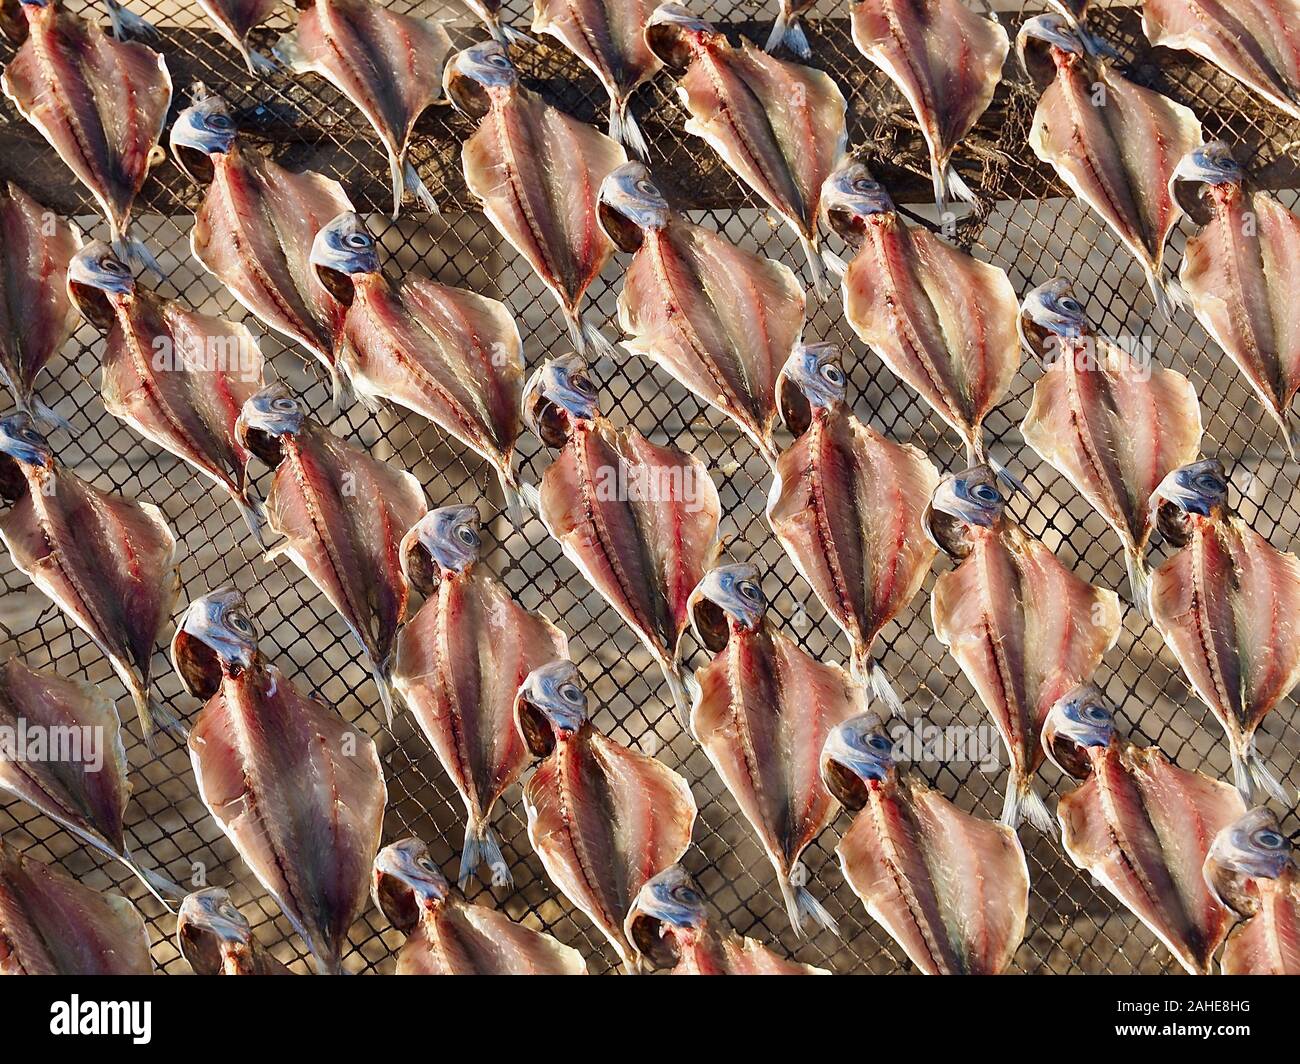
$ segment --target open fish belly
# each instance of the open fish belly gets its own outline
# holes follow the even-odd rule
[[[445,904],[437,914],[430,916],[414,931],[398,954],[396,975],[586,975],[586,962],[578,951],[559,942],[553,937],[518,924],[503,913],[482,906],[458,902]]]
[[[937,792],[908,777],[898,781],[872,787],[867,805],[858,813],[837,849],[845,878],[871,914],[902,947],[914,964],[925,974],[1000,974],[1006,969],[1025,935],[1029,882],[1026,858],[1012,829],[965,813]]]
[[[1058,807],[1064,848],[1074,862],[1095,876],[1160,939],[1190,973],[1205,974],[1232,921],[1231,915],[1210,893],[1201,871],[1214,835],[1241,816],[1245,809],[1234,787],[1173,766],[1158,749],[1119,744],[1095,758],[1093,775],[1075,791],[1061,798]]]
[[[830,975],[826,970],[787,959],[756,939],[740,936],[731,931],[718,934],[708,932],[708,941],[697,941],[682,950],[682,958],[670,974],[679,976],[708,975],[762,976],[767,975],[785,976]]]
[[[1257,882],[1260,910],[1234,929],[1227,939],[1221,959],[1222,972],[1226,975],[1300,975],[1300,878],[1293,869],[1275,882]]]
[[[620,327],[631,336],[624,346],[655,361],[693,393],[738,423],[771,461],[776,451],[771,437],[777,414],[775,393],[777,376],[802,332],[805,304],[802,287],[787,266],[736,247],[711,230],[675,219],[664,229],[648,233],[628,270],[618,302]]]
[[[647,0],[584,0],[580,4],[562,0],[535,0],[532,29],[536,33],[546,33],[558,40],[592,70],[609,95],[615,107],[620,107],[638,86],[652,77],[662,64],[645,43],[645,27],[655,4]]]

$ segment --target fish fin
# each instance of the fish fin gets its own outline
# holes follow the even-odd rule
[[[537,486],[526,482],[519,482],[513,487],[521,503],[530,511],[535,514],[540,514],[541,502],[540,492]]]
[[[140,240],[124,236],[120,236],[112,242],[113,251],[117,256],[138,269],[147,269],[160,279],[164,278],[163,272],[155,257],[145,244]]]
[[[419,175],[416,169],[408,160],[403,164],[404,186],[414,196],[419,204],[428,212],[436,216],[440,216],[441,212],[436,200]]]
[[[817,245],[813,240],[806,237],[801,237],[801,243],[806,256],[813,283],[813,290],[819,300],[824,302],[830,295],[830,290],[826,280],[826,275]]]
[[[661,662],[661,669],[670,691],[675,717],[684,730],[689,728],[690,708],[692,700],[688,695],[685,680],[676,667],[666,662]]]
[[[770,53],[775,52],[778,47],[785,45],[791,53],[804,60],[811,58],[812,51],[805,32],[798,18],[791,18],[783,11],[778,14],[764,49]]]
[[[51,407],[38,398],[34,396],[29,401],[30,412],[41,428],[47,430],[61,429],[69,433],[73,431],[70,422]]]
[[[182,722],[153,696],[148,689],[137,684],[130,684],[130,691],[141,725],[146,743],[151,752],[157,753],[157,736],[159,731],[169,734],[181,745],[188,743],[189,731]]]
[[[146,868],[137,861],[128,848],[121,854],[117,855],[121,861],[140,881],[159,902],[174,916],[176,909],[175,904],[183,900],[187,892],[167,877],[157,871]]]
[[[782,893],[790,923],[800,938],[808,937],[804,925],[809,922],[815,925],[814,935],[820,930],[828,930],[837,935],[840,933],[837,923],[824,906],[805,886],[793,883],[788,878],[781,882]]]
[[[1139,553],[1125,550],[1125,559],[1129,584],[1133,603],[1145,619],[1151,620],[1150,603],[1150,574],[1142,557]]]
[[[283,65],[293,73],[304,73],[309,69],[310,64],[298,41],[296,29],[283,34],[272,47],[272,54]]]
[[[338,364],[326,367],[330,378],[331,398],[331,411],[336,414],[341,412],[355,401],[360,401],[369,412],[378,412],[379,404],[375,398],[353,388],[350,377]]]
[[[967,184],[953,165],[949,163],[943,169],[940,179],[944,186],[946,194],[950,202],[954,199],[962,201],[972,205],[978,204],[978,199],[975,193]]]
[[[986,454],[985,460],[996,476],[1000,480],[1014,492],[1024,495],[1028,494],[1026,487],[1003,463]]]
[[[280,66],[273,57],[254,49],[246,49],[246,62],[249,72],[256,76],[263,76],[275,73],[279,70]]]
[[[599,327],[583,316],[575,314],[566,316],[570,338],[577,352],[585,357],[589,348],[594,356],[586,360],[590,363],[602,357],[614,361],[616,352],[614,346],[604,335]]]
[[[868,658],[863,673],[863,677],[869,685],[873,698],[883,703],[891,716],[907,719],[905,703],[892,684],[880,663]]]
[[[849,264],[843,257],[823,246],[820,253],[823,265],[831,276],[842,278],[846,275]]]
[[[372,664],[372,677],[377,689],[385,715],[387,726],[391,729],[393,722],[393,699],[391,686],[387,674],[387,670],[381,665]]]
[[[112,36],[121,42],[130,37],[154,38],[159,35],[157,28],[144,18],[130,11],[114,0],[105,0],[111,27]]]
[[[1174,279],[1162,280],[1155,268],[1146,270],[1148,283],[1158,312],[1162,320],[1167,323],[1172,321],[1176,310],[1189,305],[1189,297],[1184,288]]]
[[[610,138],[621,144],[643,161],[649,160],[648,146],[626,99],[620,102],[611,99],[608,132]]]
[[[509,887],[513,886],[513,877],[503,855],[498,838],[490,825],[485,824],[477,828],[467,823],[458,876],[458,885],[462,891],[466,889],[478,866],[485,864],[492,874],[491,884]]]
[[[1032,777],[1013,775],[1009,778],[1001,821],[1015,831],[1024,820],[1046,835],[1056,837],[1057,826],[1045,802],[1034,790]]]
[[[234,498],[248,527],[259,547],[264,553],[266,549],[266,542],[262,531],[266,521],[266,517],[263,504],[258,500],[245,495],[241,496],[236,494]]]
[[[512,45],[523,47],[537,46],[539,42],[534,38],[510,25],[499,23],[492,29],[492,36],[507,49]]]
[[[1240,752],[1233,745],[1232,756],[1234,783],[1243,801],[1248,807],[1257,804],[1257,794],[1261,791],[1289,808],[1295,799],[1258,752],[1253,736],[1247,740],[1244,750]]]

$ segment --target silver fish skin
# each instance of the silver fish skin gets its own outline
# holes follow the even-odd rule
[[[207,701],[194,724],[188,745],[200,796],[221,829],[312,951],[319,974],[339,974],[348,931],[365,906],[371,865],[378,851],[387,793],[378,753],[372,740],[324,705],[300,694],[283,674],[260,654],[255,627],[237,590],[222,589],[192,602],[180,621],[171,648],[173,664],[188,692]]]
[[[279,0],[198,0],[198,5],[221,35],[235,47],[243,59],[250,74],[257,75],[269,74],[277,70],[273,59],[248,45],[248,34],[271,16],[279,5]]]
[[[197,975],[290,975],[290,971],[261,945],[254,936],[247,920],[234,905],[227,890],[217,887],[209,887],[186,895],[177,917],[176,940],[181,953]]]

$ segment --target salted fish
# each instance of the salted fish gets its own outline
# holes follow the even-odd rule
[[[0,975],[150,975],[153,971],[149,938],[143,918],[127,898],[89,889],[59,870],[21,854],[0,841]]]
[[[626,937],[651,966],[670,969],[670,975],[830,975],[829,971],[789,960],[756,939],[739,936],[734,930],[715,928],[704,899],[686,871],[676,863],[648,880],[641,889],[625,924]]]
[[[249,73],[254,75],[271,73],[277,68],[272,59],[249,45],[248,34],[267,20],[276,11],[280,0],[198,0],[198,5],[221,35],[235,47],[245,61]]]
[[[486,865],[493,881],[508,885],[513,880],[491,823],[495,803],[522,774],[531,759],[514,724],[514,699],[520,685],[535,668],[568,655],[567,638],[553,623],[517,604],[504,584],[478,563],[483,534],[476,506],[454,505],[433,509],[406,534],[400,549],[403,570],[410,585],[427,597],[424,605],[403,625],[396,642],[392,682],[405,705],[409,708],[466,806],[466,828],[459,877],[463,889],[480,863]]]
[[[323,284],[347,309],[337,350],[336,369],[370,406],[385,398],[428,419],[494,466],[509,510],[517,525],[525,516],[521,485],[514,467],[514,451],[522,428],[521,405],[525,367],[519,330],[508,309],[497,300],[411,274],[392,284],[383,275],[374,239],[356,213],[342,212],[318,232],[310,258]]]
[[[952,164],[953,155],[991,103],[1010,49],[1010,38],[996,19],[975,13],[963,0],[862,0],[851,8],[853,42],[866,58],[888,75],[910,104],[929,150],[936,203],[942,213],[954,198],[975,202],[975,196]]]
[[[894,744],[877,715],[867,714],[847,720],[829,733],[820,759],[824,784],[854,817],[836,850],[844,875],[854,892],[921,972],[930,975],[996,975],[1006,971],[1025,935],[1029,886],[1027,861],[1014,829],[964,812],[916,774],[900,771],[895,759]]]
[[[290,975],[290,971],[257,941],[247,920],[234,905],[227,891],[219,887],[208,887],[189,894],[183,901],[177,918],[176,941],[180,951],[196,975]]]
[[[797,345],[782,371],[778,391],[784,422],[797,437],[778,460],[766,507],[768,521],[792,562],[851,643],[851,674],[898,714],[903,705],[871,651],[878,634],[916,597],[937,551],[923,531],[923,515],[940,478],[937,470],[921,450],[891,441],[855,416],[845,399],[847,380],[836,344]]]
[[[1209,974],[1212,958],[1231,926],[1231,914],[1211,893],[1201,872],[1212,841],[1220,830],[1238,820],[1245,808],[1232,786],[1177,767],[1155,746],[1140,747],[1117,736],[1113,710],[1097,688],[1089,684],[1067,691],[1052,708],[1043,729],[1043,747],[1065,774],[1085,782],[1059,800],[1058,811],[1063,845],[1070,859],[1101,883],[1155,934],[1190,974]]]
[[[183,740],[186,732],[180,722],[149,693],[154,644],[164,619],[168,617],[177,592],[175,538],[158,507],[98,489],[60,465],[29,414],[15,413],[0,420],[0,495],[13,503],[0,518],[0,538],[9,549],[14,565],[81,628],[107,657],[133,699],[145,739],[152,746],[159,727]]]
[[[1297,454],[1289,409],[1300,386],[1300,275],[1300,218],[1271,196],[1248,188],[1244,172],[1224,143],[1214,142],[1190,153],[1179,165],[1174,176],[1174,193],[1204,227],[1187,241],[1180,276],[1196,318],[1244,374],[1267,411],[1280,427],[1291,458]]]
[[[68,268],[68,293],[80,313],[107,337],[101,357],[101,393],[107,410],[157,445],[185,461],[226,490],[238,506],[253,537],[262,542],[260,505],[251,493],[247,469],[251,454],[236,437],[235,425],[245,402],[263,387],[263,363],[260,347],[245,325],[199,313],[139,285],[128,267],[104,241],[93,241],[77,252]]]
[[[1247,803],[1261,790],[1290,806],[1293,798],[1256,751],[1255,734],[1262,721],[1300,682],[1300,557],[1279,551],[1227,506],[1228,478],[1221,461],[1211,459],[1187,465],[1170,473],[1151,498],[1161,533],[1175,551],[1151,578],[1152,619],[1199,697],[1210,708],[1228,735],[1236,785]]]
[[[1002,821],[1015,829],[1024,817],[1045,833],[1054,829],[1049,812],[1033,788],[1034,775],[1044,756],[1040,739],[1043,722],[1054,703],[1068,690],[1088,680],[1119,636],[1122,620],[1118,596],[1113,591],[1092,586],[1064,566],[1045,544],[1029,535],[1006,511],[1007,501],[991,468],[980,466],[944,478],[932,498],[927,524],[938,545],[959,562],[955,569],[938,576],[931,601],[934,632],[957,661],[996,725],[1011,759]]]
[[[190,240],[192,255],[235,296],[237,300],[265,325],[295,342],[317,358],[329,375],[336,400],[342,391],[335,358],[346,310],[322,284],[309,260],[315,234],[332,219],[353,207],[338,182],[311,171],[295,173],[238,143],[236,125],[224,100],[198,85],[193,91],[194,103],[178,115],[169,139],[178,167],[207,189],[196,214]]]
[[[654,758],[628,748],[593,728],[579,672],[569,660],[558,660],[533,670],[520,688],[515,705],[516,723],[531,754],[541,760],[522,790],[530,841],[553,884],[604,933],[629,974],[641,971],[642,957],[627,937],[625,922],[644,883],[680,859],[690,844],[697,808],[686,780]]]
[[[1153,527],[1149,505],[1150,496],[1169,473],[1199,456],[1203,422],[1196,391],[1185,375],[1157,364],[1148,353],[1131,352],[1094,332],[1068,281],[1059,277],[1031,291],[1023,302],[1020,333],[1027,349],[1041,359],[1046,369],[1035,385],[1031,406],[1020,428],[1024,439],[1043,459],[1063,474],[1115,531],[1122,542],[1133,601],[1145,615],[1149,613],[1149,574],[1144,558]]]
[[[44,422],[58,422],[58,416],[35,396],[36,383],[43,370],[73,334],[77,318],[66,291],[67,264],[80,245],[80,235],[71,223],[41,206],[14,183],[6,183],[0,187],[0,383],[10,390],[16,409],[36,413]]]
[[[1221,958],[1221,971],[1227,975],[1300,975],[1300,870],[1291,841],[1282,833],[1275,813],[1266,807],[1256,807],[1235,822],[1221,829],[1211,846],[1203,870],[1208,885],[1218,899],[1243,920],[1230,933]]]
[[[240,443],[276,471],[265,503],[269,532],[284,538],[266,556],[271,561],[283,554],[303,571],[344,619],[367,656],[381,701],[390,722],[392,713],[389,673],[397,630],[405,616],[409,590],[400,566],[400,540],[427,511],[423,490],[414,475],[376,459],[309,418],[302,403],[279,381],[257,392],[246,401],[235,428]]]
[[[1143,0],[1143,28],[1152,45],[1190,51],[1211,62],[1292,117],[1300,120],[1300,0]]]
[[[688,710],[684,679],[678,660],[678,645],[689,621],[689,597],[715,559],[721,510],[717,491],[703,462],[671,445],[657,446],[632,428],[619,430],[599,413],[594,386],[580,357],[570,355],[547,361],[535,371],[525,390],[524,411],[529,425],[544,443],[561,453],[542,475],[538,513],[547,529],[573,563],[640,638],[665,675],[679,720],[685,721]]]
[[[422,113],[441,98],[441,79],[444,61],[452,49],[450,39],[442,24],[395,12],[372,0],[297,0],[299,14],[296,28],[280,38],[272,52],[294,73],[314,72],[330,82],[358,108],[379,137],[388,156],[393,190],[393,220],[399,216],[405,193],[410,192],[425,210],[437,215],[439,206],[408,158],[415,124]]]
[[[150,168],[166,156],[159,144],[172,96],[172,83],[164,57],[139,42],[114,40],[96,25],[63,11],[56,0],[22,3],[29,34],[0,77],[0,86],[21,114],[40,133],[93,196],[108,223],[115,248],[121,256],[154,268],[154,259],[143,244],[129,235],[133,206]]]
[[[1022,360],[1017,332],[1018,301],[1008,276],[998,267],[976,260],[924,229],[905,224],[886,191],[859,161],[850,160],[828,178],[821,203],[829,225],[858,249],[842,278],[846,316],[855,333],[961,437],[971,464],[988,460],[981,430],[985,417],[1005,396]]]
[[[419,838],[406,838],[386,846],[376,857],[372,878],[372,894],[376,905],[395,927],[409,936],[397,954],[396,975],[587,975],[586,962],[578,951],[563,944],[550,935],[519,924],[497,910],[467,902],[454,893]]]
[[[838,723],[867,710],[867,693],[839,667],[818,662],[765,619],[766,600],[755,565],[742,563],[723,565],[708,572],[691,596],[692,625],[701,644],[716,656],[696,672],[690,729],[754,830],[774,868],[792,927],[802,936],[806,922],[837,932],[834,920],[806,886],[809,876],[801,855],[834,818],[834,804],[819,777],[818,760],[825,737]]]
[[[1070,189],[1099,215],[1142,267],[1158,308],[1167,318],[1182,295],[1164,275],[1165,244],[1182,211],[1169,186],[1180,159],[1202,143],[1202,126],[1192,110],[1157,92],[1138,85],[1121,75],[1111,58],[1103,55],[1059,14],[1033,17],[1022,26],[1017,42],[1018,57],[1041,91],[1029,142],[1039,160],[1051,165]]]
[[[827,291],[821,263],[818,224],[823,182],[840,164],[847,145],[846,101],[835,82],[820,70],[777,59],[745,42],[737,49],[716,28],[677,3],[663,3],[651,14],[647,30],[647,43],[668,68],[679,74],[678,94],[689,115],[685,130],[707,141],[728,167],[793,229],[803,245],[816,292],[824,298]]]
[[[603,181],[598,199],[601,226],[619,248],[634,253],[618,301],[619,326],[628,337],[623,346],[654,361],[697,396],[734,421],[747,434],[770,464],[779,452],[772,435],[777,421],[776,383],[779,372],[802,331],[805,307],[804,293],[794,274],[783,264],[733,245],[718,233],[690,222],[671,209],[644,166],[633,161],[615,170]]]
[[[190,736],[189,749],[201,799],[247,865],[309,947],[320,974],[340,974],[348,930],[365,906],[371,866],[378,851],[387,794],[378,753],[372,740],[321,703],[303,696],[259,651],[256,629],[239,592],[223,588],[193,601],[182,617],[171,646],[172,662],[188,693],[206,701]]]
[[[629,106],[631,96],[640,85],[650,80],[662,66],[660,59],[649,49],[645,37],[645,28],[654,5],[651,0],[584,0],[580,4],[569,0],[534,0],[533,32],[552,36],[577,56],[595,75],[610,97],[608,135],[641,158],[648,159],[648,147]]]
[[[599,354],[612,354],[612,346],[594,323],[584,318],[581,308],[586,292],[613,253],[613,246],[597,222],[597,194],[604,177],[628,160],[621,144],[552,106],[520,83],[518,73],[497,41],[487,41],[457,53],[447,65],[444,78],[446,94],[455,107],[478,125],[462,147],[462,168],[468,189],[481,203],[487,217],[506,240],[521,254],[559,303],[574,347],[581,353],[590,345]]]

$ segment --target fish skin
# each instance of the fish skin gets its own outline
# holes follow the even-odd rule
[[[1244,3],[1225,3],[1221,0],[1143,0],[1143,30],[1153,45],[1190,51],[1208,60],[1294,118],[1300,118],[1300,3],[1295,0],[1250,0]]]
[[[1000,23],[976,13],[961,0],[863,0],[851,8],[852,38],[860,53],[889,76],[910,105],[929,149],[936,199],[941,211],[946,209],[951,198],[974,199],[951,165],[952,156],[990,105],[1010,49],[1010,39]]]
[[[183,900],[177,917],[176,944],[196,975],[227,975],[231,976],[262,975],[288,975],[293,974],[254,938],[247,921],[235,908],[227,891],[217,887],[209,887],[191,893]]]
[[[36,379],[75,331],[77,316],[66,293],[67,264],[81,244],[77,229],[65,219],[48,211],[12,182],[0,188],[0,378],[6,382],[18,410],[31,410],[35,402]]]
[[[141,915],[125,897],[91,890],[58,870],[0,843],[0,975],[149,975],[153,973],[149,936]]]
[[[4,70],[0,86],[22,115],[41,133],[95,199],[110,226],[113,243],[127,240],[133,205],[156,154],[172,96],[172,84],[164,57],[143,44],[113,40],[97,26],[62,10],[58,3],[22,6],[29,23],[28,37]]]
[[[249,33],[268,19],[276,11],[280,0],[198,0],[198,5],[223,37],[236,48],[244,60],[250,74],[266,73],[275,65],[265,55],[250,48],[247,38]]]
[[[300,9],[297,27],[278,41],[273,52],[295,73],[314,72],[330,82],[357,107],[378,135],[388,155],[394,193],[393,220],[400,215],[404,192],[412,191],[426,209],[437,214],[437,205],[407,160],[415,123],[423,112],[442,97],[442,64],[451,50],[451,41],[442,25],[392,11],[370,0],[314,0]]]
[[[1092,772],[1082,785],[1059,799],[1058,814],[1065,851],[1080,868],[1086,869],[1147,926],[1191,974],[1209,974],[1213,956],[1230,928],[1232,916],[1211,894],[1200,872],[1211,841],[1221,828],[1237,819],[1245,809],[1232,786],[1174,766],[1159,749],[1114,740],[1110,746],[1089,748]]]

